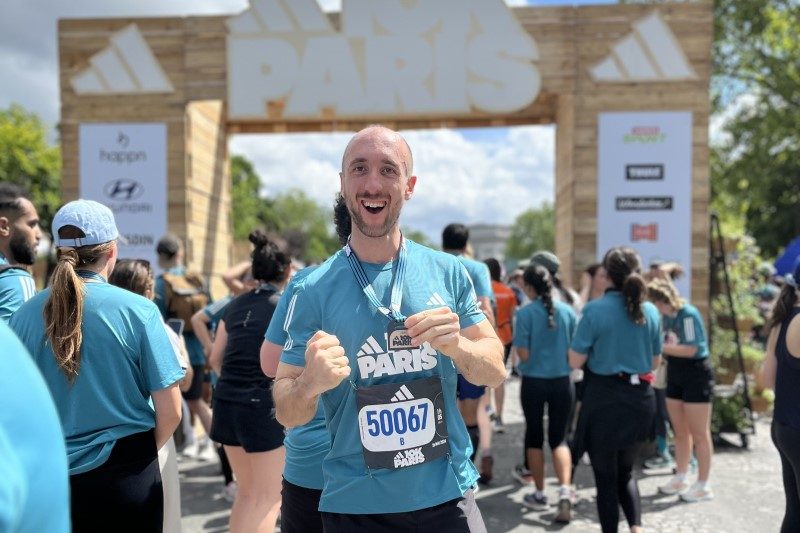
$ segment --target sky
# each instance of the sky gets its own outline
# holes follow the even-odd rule
[[[450,222],[510,224],[520,212],[554,199],[554,126],[455,130],[425,130],[404,132],[414,152],[418,184],[414,198],[405,206],[401,222],[404,226],[424,231],[433,242],[439,242],[441,228]],[[38,114],[56,141],[55,127],[59,118],[57,44],[57,22],[59,18],[235,14],[247,8],[246,0],[38,0],[6,0],[0,24],[0,71],[5,73],[0,89],[0,109],[16,103]],[[329,206],[338,187],[338,174],[342,153],[350,133],[337,134],[243,135],[231,137],[230,153],[243,155],[253,161],[262,179],[263,193],[273,195],[298,186],[320,203]],[[506,0],[510,5],[603,4],[614,0]],[[340,7],[340,0],[318,0],[324,11],[337,11]]]

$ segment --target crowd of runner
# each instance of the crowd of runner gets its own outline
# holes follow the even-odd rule
[[[674,469],[674,477],[658,490],[691,503],[713,499],[710,477],[713,448],[709,428],[714,381],[703,318],[695,307],[683,300],[670,279],[682,273],[678,265],[653,265],[645,274],[634,250],[617,246],[585,271],[579,293],[562,282],[558,257],[544,250],[505,277],[500,261],[471,259],[468,228],[454,223],[443,229],[441,253],[404,238],[398,220],[416,185],[411,149],[400,134],[377,124],[355,133],[344,151],[333,221],[343,248],[321,264],[297,270],[283,241],[254,230],[251,260],[234,266],[224,278],[232,294],[213,302],[205,278],[185,268],[181,240],[168,234],[157,245],[159,276],[146,260],[118,258],[119,231],[109,208],[87,199],[67,203],[56,214],[51,227],[58,260],[47,289],[37,293],[29,270],[41,235],[36,210],[23,189],[0,184],[0,395],[8,406],[0,418],[0,531],[179,531],[181,517],[177,458],[180,449],[215,446],[223,466],[225,495],[232,500],[231,532],[272,532],[279,520],[283,533],[408,531],[465,532],[487,531],[474,494],[493,480],[492,432],[503,431],[504,383],[510,373],[520,376],[525,431],[513,477],[530,488],[522,503],[535,509],[556,508],[555,522],[570,523],[574,506],[573,472],[588,463],[594,474],[599,521],[603,532],[618,531],[620,508],[632,533],[642,530],[641,504],[634,470],[643,442],[655,439],[657,452],[645,465]],[[781,456],[787,502],[783,531],[796,531],[800,520],[800,340],[799,267],[787,277],[771,317],[764,379],[776,392],[773,437]],[[551,452],[558,493],[545,494],[545,440]],[[195,418],[205,434],[195,443]]]

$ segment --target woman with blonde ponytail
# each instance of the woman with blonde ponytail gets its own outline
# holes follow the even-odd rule
[[[602,262],[611,286],[603,296],[588,303],[584,308],[569,353],[570,363],[573,368],[585,367],[586,386],[572,450],[576,458],[588,451],[594,473],[597,490],[597,507],[603,533],[617,532],[620,506],[622,508],[632,533],[641,532],[641,507],[637,483],[632,471],[642,441],[648,436],[655,411],[655,396],[648,379],[661,360],[662,343],[659,312],[654,305],[646,301],[646,286],[639,272],[640,260],[632,249],[623,247],[609,249]]]
[[[10,324],[30,353],[43,375],[57,406],[66,443],[70,472],[72,530],[76,533],[122,528],[138,531],[162,531],[163,498],[156,451],[167,442],[180,420],[180,395],[177,386],[184,374],[174,355],[157,307],[150,300],[109,284],[107,280],[116,263],[118,231],[111,210],[95,201],[78,200],[67,204],[56,213],[52,225],[58,260],[50,287],[27,302],[14,316]]]

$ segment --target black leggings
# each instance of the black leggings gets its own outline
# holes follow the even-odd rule
[[[548,442],[551,450],[566,443],[566,434],[574,400],[574,387],[571,382],[569,376],[549,379],[523,376],[521,388],[521,403],[526,422],[525,441],[525,448],[542,449],[544,440],[544,408],[547,403],[548,421]]]
[[[150,430],[119,439],[114,446],[111,454],[106,462],[90,471],[70,476],[72,532],[76,533],[108,531],[121,524],[128,531],[161,532],[163,527],[163,494],[154,433]]]
[[[621,450],[607,450],[600,446],[590,446],[588,451],[594,475],[597,492],[596,501],[602,533],[617,532],[619,517],[619,507],[622,507],[629,526],[641,526],[640,500],[637,481],[631,473],[640,448],[638,443]]]
[[[780,533],[793,533],[800,532],[800,430],[782,424],[773,420],[771,431],[772,439],[779,452],[782,466],[782,472],[786,503],[784,516]]]

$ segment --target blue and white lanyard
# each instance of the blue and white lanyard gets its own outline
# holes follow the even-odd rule
[[[383,305],[377,296],[355,252],[350,245],[349,238],[344,250],[349,264],[356,279],[370,303],[389,320],[403,322],[406,318],[400,311],[402,302],[404,281],[407,263],[407,254],[405,238],[401,236],[401,242],[395,269],[391,292],[390,307]]]

